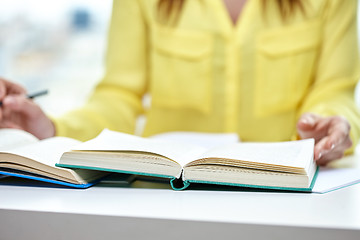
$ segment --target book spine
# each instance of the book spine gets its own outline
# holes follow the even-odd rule
[[[186,181],[183,181],[181,177],[179,178],[174,178],[170,180],[170,184],[173,189],[178,191],[183,190],[189,187],[190,183],[191,182]]]

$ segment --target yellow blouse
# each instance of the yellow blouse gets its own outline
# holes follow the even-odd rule
[[[360,133],[360,116],[355,105],[353,97],[354,88],[359,77],[359,60],[356,27],[357,0],[328,0],[306,1],[304,14],[299,11],[285,20],[281,18],[275,1],[269,1],[264,10],[260,0],[248,0],[235,26],[232,23],[222,0],[189,0],[185,2],[178,23],[174,26],[160,24],[157,17],[157,0],[114,0],[107,55],[106,74],[85,106],[62,117],[54,120],[57,134],[85,140],[94,137],[105,127],[119,131],[134,133],[137,116],[143,114],[147,117],[143,136],[169,131],[237,132],[243,141],[278,141],[292,139],[296,134],[296,121],[303,112],[313,112],[324,116],[335,115],[343,115],[351,122],[351,139],[356,143]],[[144,107],[144,96],[152,101]]]

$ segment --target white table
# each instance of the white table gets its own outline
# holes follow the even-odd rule
[[[84,190],[79,190],[41,186],[20,186],[0,185],[0,239],[145,239],[282,239],[288,239],[292,240],[301,239],[360,239],[360,184],[325,194],[271,192],[223,191],[188,190],[182,191],[173,191],[165,184],[136,181],[131,188],[107,184],[103,184]]]

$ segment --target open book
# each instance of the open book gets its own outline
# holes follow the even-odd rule
[[[174,189],[184,189],[192,183],[200,183],[250,187],[302,191],[311,191],[316,177],[317,168],[313,159],[314,139],[287,142],[265,143],[234,143],[216,147],[206,147],[157,138],[153,139],[144,138],[108,130],[104,130],[99,136],[89,141],[80,144],[62,155],[58,166],[72,168],[78,168],[135,174],[167,178],[171,179],[170,183]]]
[[[0,129],[0,175],[14,176],[54,183],[79,188],[85,188],[90,186],[107,173],[82,169],[78,169],[74,170],[56,167],[54,163],[57,163],[64,152],[81,143],[81,142],[70,138],[60,137],[55,137],[43,140],[39,140],[31,134],[21,130],[13,129]]]

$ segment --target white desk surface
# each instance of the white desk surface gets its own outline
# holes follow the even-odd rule
[[[154,183],[150,188],[148,183],[139,181],[134,183],[135,187],[131,188],[103,184],[84,190],[48,187],[28,186],[0,185],[0,239],[70,239],[76,236],[81,238],[94,239],[119,236],[126,238],[139,239],[143,238],[152,239],[181,239],[197,237],[211,239],[215,239],[227,237],[248,236],[252,239],[314,239],[360,239],[360,184],[355,185],[325,194],[272,192],[220,191],[193,190],[175,191],[168,188],[166,184]]]

